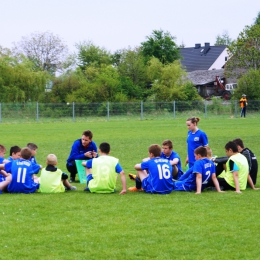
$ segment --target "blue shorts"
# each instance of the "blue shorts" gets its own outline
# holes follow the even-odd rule
[[[192,191],[196,191],[196,184],[187,183],[186,181],[175,181],[174,184],[174,186],[173,190],[176,191],[186,191],[190,192]]]

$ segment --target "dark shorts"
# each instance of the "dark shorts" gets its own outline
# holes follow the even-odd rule
[[[223,188],[223,190],[235,190],[235,188],[229,185],[224,178],[217,178],[218,182],[219,182],[219,186],[222,186]]]

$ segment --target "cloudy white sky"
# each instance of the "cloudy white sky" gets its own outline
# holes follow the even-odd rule
[[[236,39],[239,33],[243,30],[245,26],[253,24],[255,18],[260,10],[260,5],[258,1],[254,0],[219,0],[215,1],[205,0],[129,0],[13,0],[0,0],[1,15],[0,16],[0,45],[3,47],[12,48],[14,42],[19,42],[22,36],[28,36],[34,32],[42,32],[49,31],[61,37],[67,44],[71,52],[75,51],[75,43],[79,43],[85,41],[91,41],[96,45],[113,52],[119,49],[139,46],[141,42],[145,41],[147,36],[151,35],[152,31],[161,29],[170,32],[171,35],[176,37],[176,42],[178,45],[184,43],[186,47],[191,47],[198,43],[210,42],[211,46],[215,43],[217,35],[221,35],[226,30],[232,39]]]

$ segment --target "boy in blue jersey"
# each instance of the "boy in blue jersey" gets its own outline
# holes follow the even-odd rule
[[[195,158],[196,160],[192,168],[187,171],[193,171],[191,172],[193,173],[189,172],[189,173],[184,180],[180,180],[175,182],[174,185],[174,190],[179,191],[196,191],[196,194],[200,194],[204,188],[206,188],[209,181],[212,180],[218,192],[222,192],[220,189],[219,184],[216,177],[215,170],[215,166],[213,162],[208,158],[207,157],[208,151],[207,153],[207,148],[201,146],[197,148],[196,148],[194,152]]]
[[[172,174],[174,179],[179,179],[182,175],[183,174],[182,169],[180,156],[174,151],[173,150],[173,144],[171,140],[164,140],[162,144],[162,149],[161,156],[159,157],[163,158],[168,159],[173,167],[173,171]]]
[[[21,158],[21,148],[18,146],[12,146],[10,149],[10,156],[6,159],[11,162],[11,161]]]
[[[32,155],[30,159],[31,162],[37,164],[36,157],[35,157],[37,153],[38,146],[34,143],[28,143],[27,146],[31,151]],[[42,167],[40,164],[39,166],[42,168]]]
[[[173,189],[172,170],[172,166],[169,160],[161,157],[161,148],[158,144],[154,144],[149,147],[148,151],[150,160],[145,161],[139,164],[136,164],[134,168],[137,170],[137,178],[140,178],[142,185],[142,189],[147,193],[166,194],[170,193]]]
[[[5,170],[7,173],[11,173],[11,182],[9,183],[7,188],[8,192],[13,193],[32,193],[36,191],[39,187],[39,183],[38,183],[33,179],[33,175],[38,173],[40,169],[39,165],[31,162],[29,158],[33,155],[30,148],[26,147],[22,149],[21,150],[21,157],[23,157],[12,162],[9,162],[5,164],[0,164],[0,168]]]
[[[9,161],[4,158],[6,151],[6,150],[5,146],[0,144],[0,164],[4,164],[8,162]],[[4,170],[3,173],[1,169],[0,171],[0,182],[2,182],[6,180],[6,176]]]
[[[86,167],[87,183],[87,187],[84,191],[89,191],[93,193],[111,193],[115,192],[116,185],[117,175],[120,175],[122,184],[122,190],[119,195],[126,194],[126,178],[123,170],[120,164],[118,159],[112,156],[109,156],[110,150],[110,144],[105,142],[100,144],[99,149],[100,156],[98,158],[94,158],[82,163],[82,165]]]
[[[70,172],[70,182],[75,182],[75,178],[77,173],[77,170],[75,160],[87,160],[98,157],[96,144],[93,140],[92,142],[93,134],[90,130],[87,130],[82,133],[82,135],[81,139],[78,139],[73,143],[69,157],[68,157],[66,166],[68,171]]]
[[[172,175],[174,179],[179,179],[181,175],[182,177],[183,171],[182,173],[181,161],[180,156],[174,151],[173,150],[173,145],[172,141],[167,139],[168,140],[164,140],[162,144],[162,151],[160,157],[168,160],[172,166]],[[129,191],[140,191],[141,189],[141,183],[139,178],[136,178],[136,175],[130,173],[129,176],[130,179],[136,182],[136,185],[133,187],[128,188]],[[149,157],[144,159],[143,158],[143,162],[148,160],[150,159]]]
[[[5,146],[0,144],[0,164],[5,163],[8,161],[4,158],[6,151],[6,150]]]

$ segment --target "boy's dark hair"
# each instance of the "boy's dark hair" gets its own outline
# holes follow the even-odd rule
[[[13,152],[15,154],[21,151],[21,148],[18,146],[12,146],[10,149],[10,156],[12,156]]]
[[[208,152],[206,147],[200,146],[198,147],[194,150],[194,152],[195,154],[200,155],[203,157],[207,157]]]
[[[151,146],[150,144],[148,151],[154,155],[154,157],[160,157],[161,153],[161,147],[157,144],[152,144]]]
[[[81,134],[88,137],[90,138],[88,139],[92,139],[93,138],[93,134],[90,130],[86,130]]]
[[[22,148],[21,151],[21,157],[24,159],[29,160],[32,155],[31,149],[28,147],[24,147],[26,148]]]
[[[237,144],[235,145],[239,145],[241,148],[245,148],[244,147],[243,141],[239,138],[235,139],[232,141]]]
[[[171,140],[167,139],[168,140],[164,140],[162,144],[164,146],[168,146],[171,150],[173,148],[173,144]]]
[[[37,150],[38,148],[38,146],[34,143],[29,143],[28,142],[27,147],[32,150]]]
[[[103,153],[104,153],[108,154],[110,151],[110,144],[106,142],[104,142],[100,144],[99,147],[100,151]]]
[[[235,142],[231,141],[230,141],[225,145],[225,149],[227,150],[231,149],[233,152],[238,152],[237,144]]]

